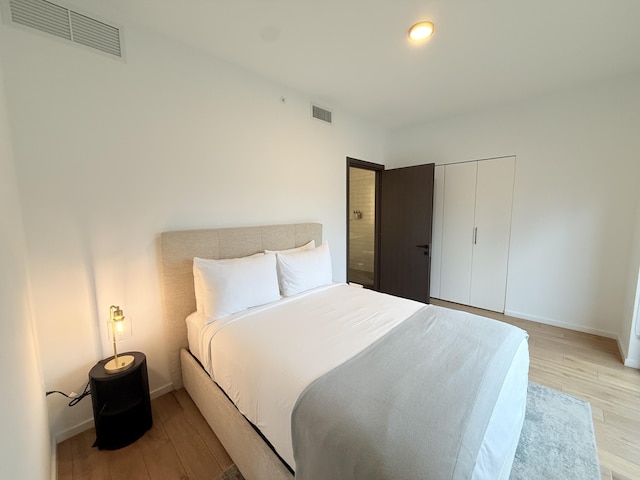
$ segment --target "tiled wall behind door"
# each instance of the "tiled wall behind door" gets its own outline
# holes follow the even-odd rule
[[[349,268],[373,273],[375,222],[375,171],[351,167],[350,172],[350,210],[349,214],[350,240],[350,251]]]

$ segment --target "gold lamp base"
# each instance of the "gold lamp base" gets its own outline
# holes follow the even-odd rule
[[[110,360],[104,367],[107,374],[115,374],[126,370],[133,366],[135,358],[131,355],[123,355]]]

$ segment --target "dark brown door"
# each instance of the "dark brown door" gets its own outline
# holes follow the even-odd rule
[[[430,268],[430,255],[432,228],[433,200],[434,164],[429,164],[381,171],[380,232],[380,258],[379,289],[383,292],[427,303],[429,302]]]

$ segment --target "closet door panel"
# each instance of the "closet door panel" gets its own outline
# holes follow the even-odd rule
[[[440,293],[441,259],[442,261],[442,229],[444,202],[444,189],[445,169],[445,165],[435,166],[434,177],[434,197],[433,220],[431,259],[431,297],[437,298],[441,298]]]
[[[511,221],[513,189],[515,170],[515,157],[507,157],[478,162],[476,190],[475,224],[476,232],[474,236],[471,283],[469,304],[481,308],[500,312],[504,312]]]
[[[440,299],[468,305],[470,293],[472,262],[472,247],[475,207],[477,162],[469,162],[456,164],[446,165],[445,169],[441,267],[440,294]]]

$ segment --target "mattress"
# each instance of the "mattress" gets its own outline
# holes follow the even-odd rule
[[[206,325],[196,313],[187,318],[189,348],[210,375],[236,405],[242,414],[260,430],[283,460],[295,470],[291,437],[291,412],[302,391],[315,380],[370,346],[424,306],[420,303],[343,284],[333,284],[233,315]],[[473,478],[498,478],[494,472],[502,472],[499,478],[508,478],[512,459],[524,417],[528,363],[528,348],[525,340],[519,347],[501,390],[477,462]],[[439,316],[452,317],[468,314],[429,305]]]

